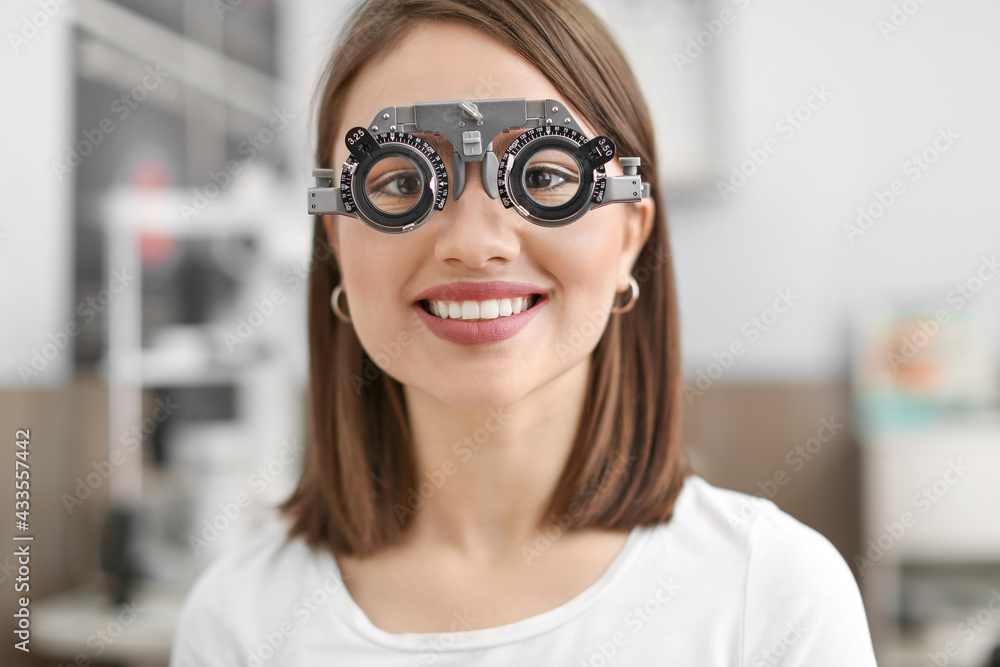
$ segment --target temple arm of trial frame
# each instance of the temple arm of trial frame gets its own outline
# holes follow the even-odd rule
[[[637,174],[638,158],[622,158],[621,162],[626,175],[606,177],[605,195],[602,201],[592,206],[596,208],[613,203],[626,202],[637,202],[650,196],[650,184],[642,182]],[[332,185],[338,176],[335,169],[315,169],[312,174],[316,179],[318,187],[307,189],[308,210],[309,214],[330,214],[357,217],[355,213],[346,210],[341,193],[341,187]],[[637,164],[625,164],[634,160]]]

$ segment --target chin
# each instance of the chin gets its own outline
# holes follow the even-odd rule
[[[521,381],[512,381],[510,377],[499,378],[486,382],[471,377],[466,380],[456,382],[454,378],[444,379],[432,386],[421,386],[417,388],[454,408],[469,412],[487,412],[491,409],[497,409],[511,405],[522,399],[529,393]]]

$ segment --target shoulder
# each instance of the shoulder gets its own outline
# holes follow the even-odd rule
[[[845,664],[874,665],[870,635],[858,585],[845,559],[825,536],[789,515],[770,500],[713,486],[695,474],[687,478],[675,511],[676,531],[685,546],[675,547],[700,568],[711,568],[714,572],[703,571],[704,576],[723,577],[730,587],[726,597],[742,606],[740,626],[743,664],[767,664],[767,656],[772,649],[786,652],[789,665]]]
[[[218,556],[200,573],[188,595],[188,601],[209,598],[216,600],[226,599],[242,590],[256,588],[280,574],[281,570],[307,558],[308,550],[297,540],[289,540],[285,524],[279,524],[263,531],[241,543],[230,548]]]
[[[180,613],[174,638],[171,665],[238,664],[240,653],[265,633],[296,619],[296,601],[301,599],[303,592],[320,587],[322,576],[339,583],[339,573],[329,566],[324,567],[323,556],[312,552],[301,539],[288,539],[287,525],[280,523],[217,556],[196,578],[186,597]]]
[[[690,475],[686,479],[675,509],[674,519],[661,528],[683,534],[696,542],[708,543],[745,562],[749,569],[767,562],[779,562],[819,567],[843,568],[851,575],[842,556],[824,536],[780,509],[776,504],[768,499],[711,485],[698,475]]]

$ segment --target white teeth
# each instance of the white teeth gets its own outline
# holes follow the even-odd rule
[[[483,301],[480,305],[480,317],[483,319],[495,319],[499,317],[499,304],[497,299]]]
[[[466,300],[460,302],[439,300],[429,302],[429,307],[433,315],[443,319],[487,320],[519,314],[530,307],[532,301],[532,297],[516,297],[514,298],[492,299],[482,301]]]
[[[462,318],[466,320],[479,319],[480,313],[480,306],[479,302],[466,300],[462,302],[461,313]]]

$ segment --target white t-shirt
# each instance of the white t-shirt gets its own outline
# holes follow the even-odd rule
[[[215,560],[195,583],[183,607],[171,657],[170,667],[368,665],[377,667],[554,665],[578,667],[670,665],[676,667],[868,667],[876,665],[859,589],[845,561],[827,539],[763,499],[712,486],[694,474],[687,478],[669,523],[632,530],[622,551],[594,584],[563,605],[532,617],[497,627],[470,630],[458,613],[452,632],[392,634],[375,627],[345,589],[335,559],[327,552],[313,552],[299,539],[287,542],[282,528],[270,531]]]

